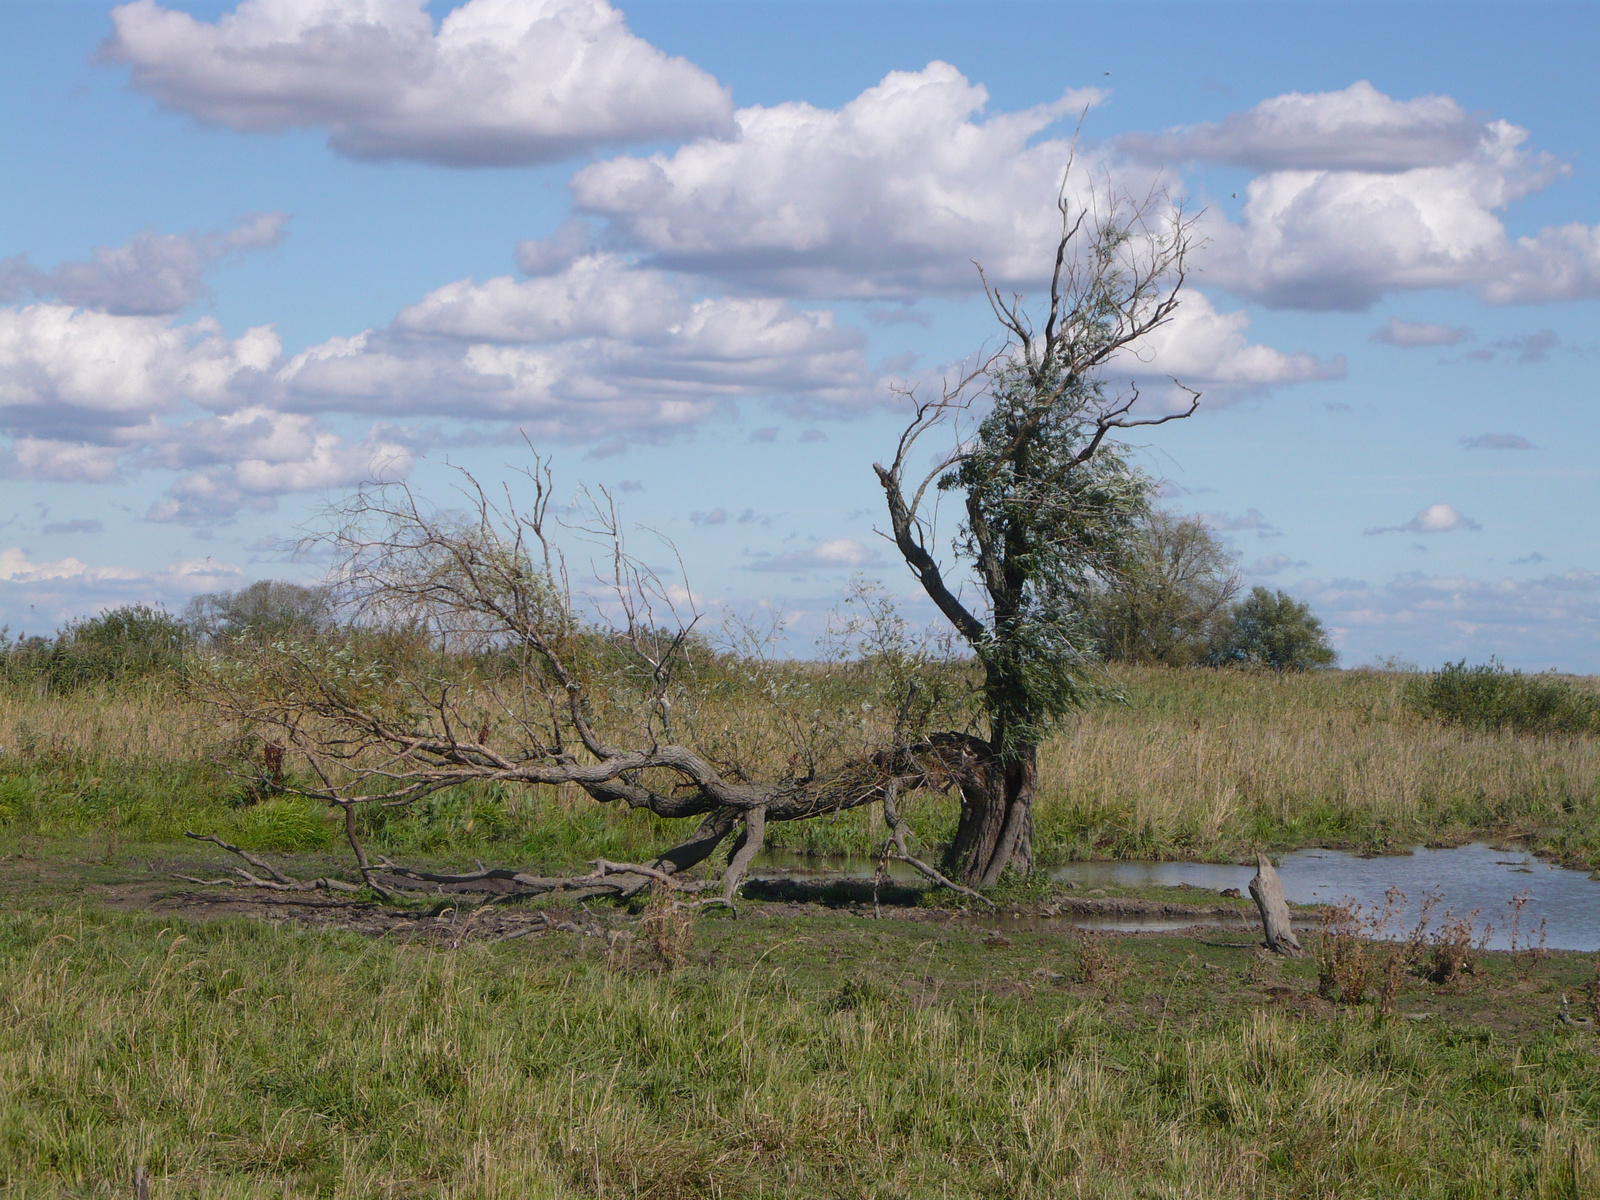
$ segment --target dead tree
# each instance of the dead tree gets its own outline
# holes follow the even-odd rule
[[[908,393],[915,410],[889,465],[874,467],[885,494],[892,539],[923,590],[970,647],[982,669],[982,734],[951,735],[947,775],[960,788],[961,819],[945,870],[971,886],[991,887],[1009,866],[1030,871],[1038,747],[1057,721],[1081,705],[1094,689],[1088,616],[1097,585],[1112,576],[1146,509],[1149,487],[1114,439],[1120,432],[1190,416],[1200,395],[1173,382],[1186,399],[1178,408],[1148,416],[1134,412],[1141,395],[1135,386],[1112,395],[1104,376],[1175,313],[1193,228],[1178,212],[1106,203],[1103,217],[1074,208],[1063,196],[1061,233],[1041,328],[1016,296],[1004,297],[985,280],[986,291],[1007,342],[1000,352],[926,401]],[[957,496],[961,515],[953,570],[938,560],[933,499],[943,491]],[[920,439],[942,427],[956,444],[915,476],[911,474]]]
[[[1262,920],[1265,946],[1275,953],[1290,957],[1300,957],[1303,951],[1292,929],[1290,912],[1277,871],[1268,856],[1258,851],[1258,871],[1248,884],[1248,889],[1258,908]]]
[[[367,885],[384,895],[408,887],[491,885],[513,895],[629,896],[659,882],[682,888],[681,876],[733,840],[715,900],[730,906],[771,825],[882,802],[897,791],[947,787],[965,752],[961,735],[916,736],[903,704],[886,727],[867,729],[853,712],[830,713],[814,705],[817,672],[791,672],[793,722],[772,721],[792,747],[766,779],[756,763],[733,758],[719,733],[700,730],[705,650],[693,635],[698,614],[679,611],[662,581],[629,555],[609,497],[590,507],[586,521],[559,527],[602,549],[607,566],[601,618],[580,619],[550,511],[551,477],[542,464],[530,474],[532,504],[495,503],[466,475],[463,506],[447,511],[427,508],[402,484],[365,491],[348,502],[327,541],[341,556],[341,590],[354,623],[344,637],[272,642],[238,638],[195,675],[201,694],[224,719],[287,752],[298,770],[279,779],[279,788],[339,807],[357,871]],[[576,787],[597,801],[675,818],[699,818],[692,834],[647,865],[596,861],[590,874],[557,878],[496,866],[456,874],[422,870],[369,854],[359,834],[358,809],[407,807],[436,792],[468,785]],[[213,836],[190,835],[241,855],[256,871],[235,867],[234,877],[199,882],[287,890],[352,888],[339,880],[299,881]],[[768,680],[739,680],[745,707],[761,699],[783,708]],[[938,883],[950,882],[906,851],[906,826],[894,817],[896,853]],[[913,652],[911,669],[941,669]],[[933,678],[919,689],[924,697],[940,690]]]

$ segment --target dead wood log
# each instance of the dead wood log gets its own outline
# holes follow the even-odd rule
[[[1275,953],[1291,957],[1300,957],[1303,951],[1292,930],[1290,913],[1276,869],[1266,855],[1258,851],[1258,871],[1247,887],[1258,908],[1262,919],[1266,947]]]

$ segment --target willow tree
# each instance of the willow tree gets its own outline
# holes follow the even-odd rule
[[[1170,320],[1179,302],[1192,227],[1177,214],[1118,208],[1097,223],[1062,200],[1063,223],[1046,307],[1032,315],[1018,296],[1005,297],[984,279],[985,291],[1008,342],[998,356],[917,408],[889,466],[877,465],[895,543],[923,590],[971,648],[982,671],[980,732],[930,739],[946,777],[960,789],[961,817],[945,868],[972,886],[992,886],[1009,866],[1030,871],[1039,746],[1057,722],[1082,704],[1094,687],[1091,611],[1097,586],[1114,576],[1147,505],[1149,487],[1114,434],[1193,415],[1200,394],[1172,382],[1185,399],[1173,412],[1137,415],[1138,387],[1112,388],[1109,377],[1149,334]],[[931,501],[947,493],[959,502],[960,527],[951,541],[954,571],[939,562]],[[955,430],[957,443],[920,480],[908,477],[914,449],[931,430]],[[978,417],[972,436],[960,438],[961,417]]]
[[[1009,342],[1004,351],[916,408],[889,467],[878,467],[895,541],[927,593],[974,652],[982,673],[977,725],[957,683],[971,674],[907,636],[903,620],[870,599],[846,651],[817,666],[775,663],[743,646],[711,654],[695,631],[699,614],[626,550],[620,522],[605,497],[582,518],[552,516],[550,473],[536,468],[522,496],[493,500],[469,478],[457,504],[432,508],[398,485],[361,491],[345,503],[326,539],[350,627],[343,637],[246,639],[215,647],[193,678],[224,720],[272,754],[274,785],[339,807],[362,884],[376,890],[493,883],[516,894],[632,892],[657,884],[676,888],[727,846],[720,881],[694,881],[730,904],[772,825],[878,804],[889,833],[881,851],[960,891],[992,884],[1008,864],[1029,866],[1038,745],[1090,689],[1086,600],[1094,583],[1112,569],[1148,490],[1112,433],[1189,414],[1134,415],[1138,391],[1113,393],[1103,378],[1121,354],[1172,316],[1182,282],[1189,227],[1170,217],[1147,227],[1138,211],[1094,222],[1065,205],[1048,304],[1037,333],[1020,300],[987,290]],[[443,790],[474,785],[568,787],[601,802],[694,822],[684,838],[648,863],[595,862],[587,875],[559,878],[499,865],[454,874],[424,871],[368,854],[358,811],[406,807]],[[945,873],[917,858],[897,800],[912,790],[960,791],[962,817]],[[927,501],[943,493],[959,497],[964,515],[952,549],[970,571],[983,602],[971,605],[935,557]],[[918,441],[941,426],[960,435],[963,417],[976,425],[924,480],[906,484]],[[575,536],[607,564],[600,601],[570,585],[566,562]],[[234,885],[350,890],[351,880],[293,880],[251,856]]]

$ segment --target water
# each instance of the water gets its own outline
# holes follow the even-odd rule
[[[1416,848],[1411,854],[1365,858],[1348,852],[1313,849],[1286,854],[1277,866],[1287,900],[1297,904],[1356,903],[1369,910],[1382,906],[1389,887],[1398,887],[1407,895],[1407,907],[1391,924],[1391,935],[1400,936],[1414,925],[1422,897],[1438,892],[1435,919],[1449,909],[1462,918],[1476,908],[1475,929],[1492,922],[1491,949],[1508,949],[1510,936],[1508,903],[1521,892],[1530,895],[1520,914],[1520,946],[1538,942],[1540,922],[1544,922],[1545,945],[1551,949],[1600,950],[1600,883],[1586,874],[1545,863],[1525,851],[1496,850],[1480,843],[1449,849]],[[1052,872],[1054,878],[1087,887],[1191,886],[1216,891],[1232,887],[1244,892],[1256,869],[1252,866],[1171,862],[1097,862],[1071,864]]]
[[[1600,883],[1586,874],[1545,863],[1525,851],[1493,849],[1480,843],[1449,849],[1418,848],[1410,854],[1365,858],[1348,852],[1312,849],[1287,854],[1278,865],[1287,900],[1297,904],[1355,903],[1370,911],[1382,906],[1387,889],[1397,887],[1407,895],[1407,906],[1390,925],[1390,936],[1402,936],[1414,925],[1422,898],[1437,892],[1440,897],[1433,910],[1435,922],[1448,910],[1463,918],[1475,908],[1474,927],[1480,932],[1487,922],[1494,926],[1490,949],[1510,948],[1508,902],[1521,893],[1529,894],[1520,916],[1519,945],[1537,944],[1542,920],[1547,949],[1600,950]],[[1255,867],[1226,864],[1121,861],[1071,864],[1051,872],[1054,878],[1085,888],[1189,885],[1200,890],[1191,899],[1204,904],[1206,893],[1235,887],[1244,894]],[[770,852],[758,859],[752,875],[791,877],[810,873],[870,880],[876,868],[872,859],[851,857],[813,858]],[[1202,924],[1233,927],[1218,919],[1162,916],[1072,916],[1058,919],[1075,926],[1127,932],[1172,930]],[[906,865],[892,862],[888,874],[893,883],[920,883],[922,877]]]

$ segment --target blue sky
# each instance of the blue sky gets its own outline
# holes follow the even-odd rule
[[[1039,294],[1056,184],[1080,113],[1079,171],[1141,193],[1157,180],[1199,217],[1208,240],[1179,319],[1130,373],[1158,381],[1169,372],[1205,392],[1201,413],[1138,441],[1174,510],[1204,514],[1238,552],[1247,577],[1310,600],[1350,666],[1394,654],[1426,665],[1460,657],[1600,673],[1600,332],[1600,134],[1592,50],[1600,40],[1596,5],[634,2],[594,0],[249,0],[244,4],[0,0],[0,622],[31,634],[112,603],[161,600],[324,569],[282,551],[348,488],[382,471],[443,499],[452,463],[495,481],[525,465],[521,433],[553,457],[561,488],[616,487],[627,517],[672,539],[706,608],[786,612],[799,651],[857,571],[911,597],[909,578],[874,532],[883,500],[871,472],[902,424],[894,382],[927,383],[995,335],[970,259],[1024,294]]]

